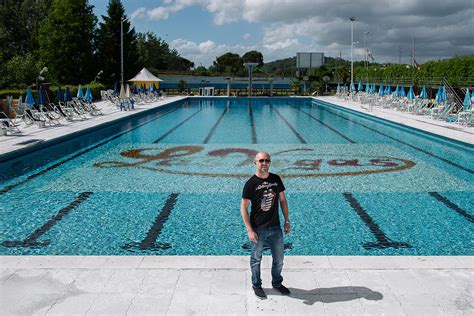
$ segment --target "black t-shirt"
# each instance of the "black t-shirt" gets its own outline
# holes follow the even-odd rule
[[[278,207],[279,197],[279,193],[284,191],[285,188],[280,177],[275,174],[269,173],[268,177],[264,179],[260,178],[255,175],[252,176],[246,183],[243,190],[242,197],[251,201],[251,205],[250,222],[253,229],[274,227],[276,226],[280,226]]]

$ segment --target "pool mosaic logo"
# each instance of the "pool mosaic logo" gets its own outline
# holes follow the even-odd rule
[[[248,178],[254,169],[249,169],[258,150],[249,146],[242,146],[190,145],[159,145],[152,147],[148,146],[144,147],[128,149],[121,151],[117,160],[99,161],[94,164],[95,168],[110,169],[135,168],[158,173],[189,176],[236,178]],[[383,150],[377,154],[346,150],[341,150],[337,145],[329,146],[306,145],[301,147],[277,146],[261,146],[264,147],[273,147],[273,151],[269,150],[272,158],[272,164],[271,171],[279,174],[285,178],[342,177],[397,172],[412,168],[417,164],[410,160],[392,155],[384,155]]]

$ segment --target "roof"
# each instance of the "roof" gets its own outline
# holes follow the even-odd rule
[[[143,68],[136,76],[129,80],[127,81],[136,81],[153,82],[157,82],[164,81],[159,78],[155,76],[149,71],[145,68]]]

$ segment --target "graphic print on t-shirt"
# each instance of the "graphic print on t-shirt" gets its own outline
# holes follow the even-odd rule
[[[272,208],[275,196],[276,196],[275,192],[271,189],[266,189],[262,195],[260,202],[260,207],[263,212],[267,212],[268,211]]]

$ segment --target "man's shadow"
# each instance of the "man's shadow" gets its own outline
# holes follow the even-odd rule
[[[317,302],[327,303],[331,303],[355,300],[362,298],[369,300],[374,300],[374,301],[383,299],[383,295],[380,292],[374,291],[366,287],[358,286],[345,286],[341,287],[323,288],[318,288],[311,290],[306,290],[294,288],[288,288],[291,292],[289,297],[302,300],[305,305],[312,305]],[[270,295],[281,295],[276,290],[270,289],[265,291]]]

